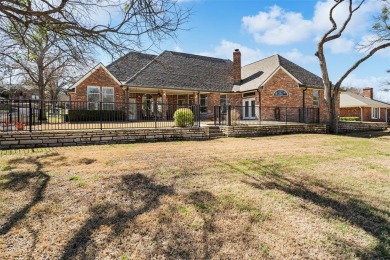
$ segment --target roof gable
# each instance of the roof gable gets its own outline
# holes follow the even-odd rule
[[[200,91],[232,92],[233,81],[232,77],[233,63],[229,60],[175,52],[169,51],[165,51],[157,57],[127,81],[125,85],[135,86],[151,87],[173,89],[184,89]]]
[[[108,71],[106,67],[101,63],[100,63],[93,68],[79,80],[74,84],[72,85],[71,89],[74,88],[75,88],[90,76],[96,71],[100,68],[104,70],[107,74],[110,77],[119,85],[121,85],[121,81],[120,83],[117,78]]]
[[[234,91],[240,91],[242,92],[257,89],[264,85],[279,69],[283,69],[290,77],[300,84],[305,86],[319,88],[323,88],[323,84],[321,78],[303,68],[279,55],[277,54],[261,60],[242,67],[241,74],[242,72],[242,81],[240,85],[233,86]]]

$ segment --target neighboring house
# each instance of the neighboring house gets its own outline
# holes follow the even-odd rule
[[[6,96],[10,99],[16,100],[19,99],[39,99],[39,93],[36,87],[28,85],[22,84],[11,84],[13,85],[6,84],[0,88],[0,91]]]
[[[360,121],[381,122],[389,122],[389,116],[390,104],[385,103],[381,101],[373,99],[373,88],[363,88],[363,95],[356,94],[351,92],[342,92],[340,96],[340,117],[358,117]]]
[[[236,49],[233,54],[233,61],[229,60],[175,52],[165,51],[158,56],[154,55],[131,52],[107,66],[99,64],[78,81],[68,93],[72,101],[79,101],[81,107],[84,102],[84,109],[98,109],[99,102],[103,102],[103,109],[115,109],[113,102],[126,103],[130,110],[153,110],[153,104],[200,105],[200,111],[202,119],[211,119],[214,115],[214,106],[224,106],[229,105],[242,108],[244,119],[254,119],[258,116],[255,108],[256,106],[278,108],[292,107],[297,108],[319,108],[320,121],[327,122],[326,106],[323,100],[323,84],[321,78],[279,55],[275,55],[242,67],[240,50]],[[141,113],[129,113],[129,119],[137,120]],[[158,110],[162,109],[157,105]]]

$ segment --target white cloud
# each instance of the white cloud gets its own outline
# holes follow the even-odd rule
[[[309,64],[318,63],[318,59],[313,55],[305,55],[298,50],[298,49],[295,48],[288,52],[282,53],[281,54],[282,56],[298,64],[302,65]]]
[[[302,13],[289,11],[283,9],[276,5],[272,6],[265,12],[261,11],[257,15],[251,16],[244,16],[242,19],[242,28],[247,32],[251,34],[257,42],[276,45],[284,45],[299,42],[303,42],[307,40],[311,37],[317,40],[327,30],[331,28],[331,24],[329,20],[329,11],[336,2],[333,0],[327,0],[323,1],[318,1],[314,9],[314,14],[312,18],[308,19],[303,17]],[[364,4],[355,14],[349,24],[345,32],[349,39],[342,39],[339,43],[332,43],[330,47],[333,52],[338,53],[352,50],[353,37],[360,36],[368,33],[372,17],[381,10],[380,1],[374,0],[367,0]],[[338,23],[340,28],[342,23],[346,20],[348,12],[348,1],[344,1],[334,10],[334,18]],[[346,44],[345,48],[341,48],[342,43]]]
[[[368,87],[372,87],[375,89],[374,93],[384,88],[385,82],[389,80],[389,77],[384,76],[376,77],[374,76],[366,78],[360,78],[355,74],[351,73],[344,81],[343,84],[344,86],[361,88]]]
[[[242,25],[244,29],[253,35],[256,41],[268,44],[277,44],[275,45],[289,44],[295,42],[305,41],[310,35],[311,21],[303,19],[302,13],[288,12],[275,5],[269,9],[269,12],[260,12],[254,16],[246,16],[242,18]]]
[[[329,42],[327,46],[331,51],[331,52],[335,54],[348,53],[354,50],[355,50],[355,45],[354,41],[344,38],[340,38]]]
[[[214,49],[212,52],[205,52],[197,53],[197,54],[206,56],[215,57],[232,60],[233,54],[234,49],[240,49],[242,56],[242,65],[245,65],[255,61],[259,60],[264,57],[263,53],[258,49],[254,49],[244,46],[240,44],[225,40],[222,40],[220,44],[216,47]]]

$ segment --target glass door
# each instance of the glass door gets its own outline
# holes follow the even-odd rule
[[[247,99],[243,100],[243,111],[244,119],[254,119],[256,118],[256,114],[255,112],[256,108],[255,103],[255,99],[253,98],[249,99]]]
[[[137,109],[136,98],[129,98],[129,120],[136,120],[137,118]]]

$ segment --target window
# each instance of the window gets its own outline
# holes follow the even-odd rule
[[[188,95],[178,95],[178,105],[179,107],[183,107],[183,106],[187,105],[187,101]]]
[[[99,103],[102,102],[102,110],[113,110],[114,108],[114,88],[112,87],[102,87],[102,93],[100,93],[100,87],[96,86],[88,86],[87,89],[87,95],[88,109],[91,110],[99,110]]]
[[[372,119],[380,119],[380,108],[371,108],[372,115]]]
[[[102,109],[105,110],[114,110],[114,88],[112,87],[103,87],[102,90]]]
[[[280,90],[276,90],[273,94],[273,96],[277,97],[288,96],[288,95],[287,91],[286,91],[282,89],[278,89]]]
[[[190,105],[194,105],[195,103],[194,95],[192,94],[190,94],[188,98],[189,102],[187,103]]]
[[[207,94],[200,94],[200,112],[203,113],[207,113],[208,107],[208,105]]]
[[[88,109],[91,110],[97,110],[99,109],[100,95],[100,89],[99,87],[89,86],[87,88],[87,95]]]
[[[227,108],[228,102],[227,95],[225,94],[221,94],[220,97],[220,101],[221,111],[222,113],[226,113],[227,112]]]
[[[319,105],[319,101],[320,95],[319,90],[313,90],[313,106],[318,107]]]

